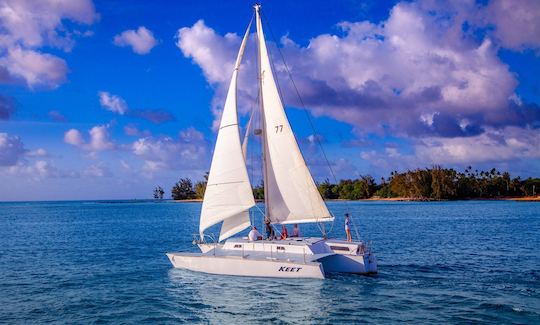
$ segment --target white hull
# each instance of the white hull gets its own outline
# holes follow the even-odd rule
[[[368,274],[377,272],[377,264],[375,256],[370,251],[364,251],[363,243],[349,243],[341,241],[328,241],[317,238],[307,238],[291,239],[280,241],[261,241],[251,242],[245,239],[232,238],[223,244],[199,244],[202,253],[166,253],[169,259],[174,267],[194,271],[222,275],[287,278],[312,278],[323,279],[327,274],[336,272],[343,273]]]
[[[208,273],[212,274],[242,276],[263,277],[300,278],[313,278],[324,279],[324,273],[321,263],[299,263],[277,260],[254,259],[244,258],[240,256],[217,256],[195,253],[191,254],[187,253],[168,253],[167,255],[175,268],[187,269],[193,271]]]

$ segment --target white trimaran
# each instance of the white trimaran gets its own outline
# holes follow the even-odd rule
[[[377,272],[376,258],[363,242],[350,242],[325,238],[295,237],[279,240],[263,240],[251,241],[247,238],[229,238],[251,226],[249,211],[256,205],[246,167],[245,144],[241,144],[237,113],[237,77],[251,26],[250,22],[240,47],[225,103],[200,216],[200,240],[196,241],[201,253],[166,253],[174,267],[215,274],[228,275],[294,278],[324,278],[328,272],[338,272],[364,274]],[[321,223],[334,220],[323,200],[307,167],[285,113],[272,70],[263,32],[259,5],[254,5],[258,43],[258,66],[263,154],[265,217],[275,224]],[[218,242],[210,243],[204,241],[206,229],[221,222],[222,224]]]

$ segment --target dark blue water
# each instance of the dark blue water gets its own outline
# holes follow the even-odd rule
[[[200,207],[199,203],[96,202],[0,203],[0,323],[39,323],[50,322],[73,323],[172,323],[177,322],[226,324],[267,322],[284,323],[326,323],[361,322],[386,323],[400,321],[438,323],[442,322],[461,323],[479,322],[498,323],[540,323],[540,203],[480,201],[430,203],[340,202],[328,204],[339,217],[348,208],[353,214],[362,236],[373,241],[379,261],[379,274],[373,277],[335,275],[325,280],[287,280],[214,276],[172,269],[164,253],[168,251],[193,250],[191,234],[196,232]],[[343,219],[338,219],[332,233],[343,238]],[[302,226],[303,235],[318,235],[318,228]]]

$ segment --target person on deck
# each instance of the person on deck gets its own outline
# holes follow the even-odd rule
[[[350,230],[350,218],[348,213],[346,213],[345,216],[345,231],[347,236],[347,240],[348,242],[352,242],[352,238]]]
[[[300,237],[299,229],[298,224],[295,224],[293,228],[293,229],[291,237]]]
[[[265,219],[265,224],[267,240],[273,240],[276,238],[274,230],[271,224],[269,219]]]
[[[282,225],[281,234],[280,239],[283,240],[287,238],[288,238],[288,231],[285,225]]]
[[[262,239],[262,235],[260,234],[255,226],[252,226],[252,228],[248,235],[248,239],[251,241],[263,240]]]

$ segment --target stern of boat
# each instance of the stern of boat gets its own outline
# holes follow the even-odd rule
[[[374,274],[378,272],[377,259],[370,246],[365,244],[364,242],[350,242],[338,240],[327,240],[326,244],[334,254],[320,259],[326,272],[348,273],[361,274]]]

